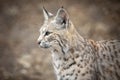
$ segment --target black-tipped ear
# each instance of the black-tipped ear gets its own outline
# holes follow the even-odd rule
[[[46,20],[50,17],[54,15],[53,14],[47,11],[43,5],[43,12],[45,20]]]
[[[69,16],[67,12],[63,7],[63,5],[58,11],[56,17],[57,23],[62,24],[66,24],[69,19]]]

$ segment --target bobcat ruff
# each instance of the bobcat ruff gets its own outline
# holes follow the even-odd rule
[[[57,78],[57,80],[120,80],[120,41],[116,40],[106,41],[98,41],[96,42],[92,40],[86,39],[79,35],[70,19],[69,20],[69,16],[66,10],[62,7],[57,11],[56,15],[54,15],[50,13],[44,8],[43,7],[44,18],[45,18],[43,26],[40,29],[40,35],[38,39],[38,43],[41,47],[50,49],[52,54],[53,64]]]

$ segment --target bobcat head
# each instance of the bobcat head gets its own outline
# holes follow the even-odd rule
[[[70,24],[71,26],[68,14],[66,10],[62,7],[59,9],[58,10],[56,14],[57,15],[53,15],[53,14],[49,12],[43,7],[44,21],[44,23],[40,29],[40,35],[38,39],[38,45],[39,43],[40,47],[47,48],[51,47],[57,44],[58,45],[62,46],[62,40],[66,41],[65,40],[69,33],[70,28],[71,30]]]

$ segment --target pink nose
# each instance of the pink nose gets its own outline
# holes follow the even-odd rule
[[[42,42],[40,41],[36,42],[39,44]]]

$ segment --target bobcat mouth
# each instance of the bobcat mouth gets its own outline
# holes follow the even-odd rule
[[[51,47],[48,42],[42,42],[40,45],[41,48],[47,48]]]
[[[49,48],[56,44],[59,45],[60,43],[60,41],[56,39],[52,39],[54,38],[50,39],[52,38],[48,39],[48,41],[42,41],[39,43],[38,43],[41,48]]]
[[[39,46],[42,48],[49,48],[51,46]]]

